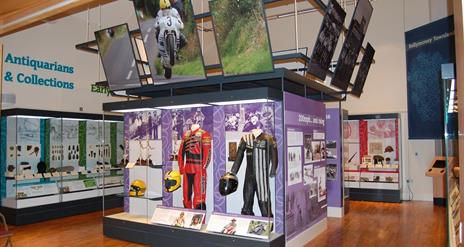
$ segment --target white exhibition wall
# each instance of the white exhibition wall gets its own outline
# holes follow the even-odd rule
[[[33,58],[73,66],[76,71],[72,74],[41,70],[35,71],[30,68],[7,63],[4,64],[4,72],[31,74],[36,73],[43,77],[55,77],[62,80],[75,82],[75,90],[68,90],[9,82],[4,82],[3,93],[17,94],[15,108],[30,108],[76,112],[81,110],[91,113],[101,113],[101,103],[115,100],[103,94],[91,92],[91,84],[105,78],[97,55],[76,50],[74,46],[79,43],[94,39],[93,31],[127,22],[131,30],[138,28],[131,1],[120,0],[112,3],[51,22],[1,38],[0,43],[4,43],[4,58],[9,53],[18,56],[29,56]],[[406,179],[412,180],[410,187],[416,200],[432,200],[432,179],[424,176],[425,171],[435,154],[435,140],[410,141],[407,137],[407,104],[405,47],[404,32],[452,14],[452,0],[373,0],[374,11],[365,41],[371,42],[376,50],[375,63],[371,68],[363,95],[360,99],[350,97],[341,105],[352,114],[392,113],[400,113],[402,121],[403,199],[409,199],[409,194]],[[294,16],[269,21],[269,26],[273,51],[295,48]],[[299,47],[308,47],[311,52],[322,18],[317,12],[298,15],[298,33]],[[288,5],[267,12],[268,17],[274,14],[293,10],[293,5]],[[348,5],[345,26],[349,25],[354,5]],[[304,2],[297,5],[299,10],[307,8],[308,4]],[[337,46],[339,52],[342,42],[342,38]]]
[[[92,84],[105,79],[104,73],[100,65],[100,59],[98,55],[85,52],[75,49],[76,44],[95,39],[93,31],[122,23],[128,22],[131,30],[136,28],[136,20],[131,1],[117,1],[101,7],[101,18],[99,8],[94,8],[87,13],[86,11],[50,22],[16,33],[0,38],[0,43],[4,45],[3,94],[16,94],[16,104],[7,106],[7,108],[25,108],[73,112],[102,113],[102,103],[116,100],[105,93],[92,92]],[[70,74],[52,70],[39,69],[35,70],[29,66],[24,66],[5,62],[8,54],[19,57],[28,57],[37,60],[69,66],[74,68],[74,73]],[[18,81],[25,81],[25,76],[36,75],[42,79],[55,78],[61,81],[74,83],[74,89],[59,88],[34,84],[19,83]],[[7,72],[11,72],[12,82],[7,82],[5,78]],[[87,27],[87,17],[90,21]]]

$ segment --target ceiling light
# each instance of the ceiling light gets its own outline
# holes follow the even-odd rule
[[[110,111],[112,112],[124,113],[133,112],[148,111],[152,111],[155,109],[153,108],[136,108],[132,109],[128,109],[114,110]]]
[[[211,105],[205,104],[188,104],[186,105],[182,105],[166,106],[156,107],[156,108],[168,110],[171,109],[178,109],[187,108],[202,107],[206,107]]]
[[[268,99],[266,99],[262,98],[264,99],[259,99],[241,100],[232,101],[216,102],[212,102],[208,104],[215,105],[224,105],[241,104],[259,103],[264,103],[273,102],[275,101]]]
[[[17,115],[15,116],[10,116],[13,117],[22,118],[37,119],[49,119],[53,117],[39,116],[21,115]]]

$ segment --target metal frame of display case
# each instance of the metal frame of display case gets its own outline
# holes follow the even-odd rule
[[[444,157],[446,162],[445,173],[446,197],[445,201],[442,205],[446,205],[447,213],[448,246],[452,247],[461,245],[460,237],[461,225],[462,221],[460,213],[461,196],[460,195],[460,178],[459,174],[460,170],[459,161],[459,144],[458,139],[459,135],[458,126],[458,104],[457,106],[458,97],[457,92],[458,88],[455,73],[455,64],[441,64],[441,77],[443,85],[442,85],[444,125]]]
[[[0,207],[0,212],[4,214],[9,224],[16,225],[20,225],[29,224],[46,220],[92,212],[101,210],[104,208],[109,209],[123,206],[123,197],[115,194],[106,196],[104,199],[100,196],[68,201],[61,201],[57,203],[52,203],[43,205],[21,208]],[[102,120],[102,115],[97,114],[77,113],[53,111],[37,110],[33,109],[13,108],[13,109],[2,110],[2,117],[27,116],[33,117],[56,118],[66,118],[80,120]],[[117,116],[105,115],[106,120],[117,121],[122,121],[123,120],[121,116]]]

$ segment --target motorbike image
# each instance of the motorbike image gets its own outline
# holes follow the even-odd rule
[[[180,31],[183,27],[183,23],[173,16],[168,15],[166,16],[162,16],[158,21],[158,25],[160,29],[158,37],[158,44],[159,52],[161,59],[161,63],[164,69],[164,77],[167,79],[171,79],[172,75],[172,69],[175,65],[175,64],[180,43]]]

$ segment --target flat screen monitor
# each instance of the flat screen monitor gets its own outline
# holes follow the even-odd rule
[[[358,71],[352,91],[352,94],[358,97],[362,94],[365,83],[370,67],[372,63],[375,52],[374,48],[372,47],[370,43],[367,43],[367,45]]]
[[[346,16],[346,13],[336,0],[330,0],[328,4],[324,18],[322,22],[318,36],[312,53],[311,58],[308,69],[308,73],[312,74],[322,80],[326,79],[326,75],[328,70],[337,45],[340,34],[342,30],[344,21]]]
[[[209,2],[219,51],[223,72],[225,76],[229,76],[269,72],[274,71],[270,41],[264,7],[262,0],[247,0],[243,1],[231,0],[213,0]]]
[[[110,90],[113,91],[124,90],[134,88],[141,87],[141,82],[136,59],[127,24],[124,24],[100,30],[95,32],[95,35],[103,67]]]
[[[369,0],[359,0],[356,6],[350,25],[347,36],[342,48],[331,83],[334,86],[342,90],[347,90],[350,83],[351,78],[364,39],[373,10],[373,8]]]
[[[174,1],[166,0],[134,0],[133,2],[144,45],[151,74],[154,84],[161,84],[205,79],[206,75],[199,38],[197,31],[197,25],[194,19],[193,8],[190,0],[178,0]]]

